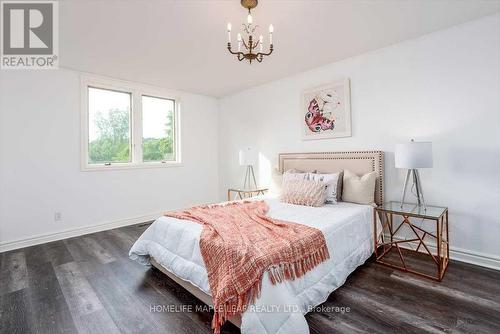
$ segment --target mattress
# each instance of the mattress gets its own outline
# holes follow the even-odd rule
[[[274,285],[271,284],[267,273],[264,274],[261,293],[255,304],[242,314],[241,332],[245,334],[262,333],[310,333],[304,314],[325,301],[332,292],[343,284],[350,273],[367,260],[373,252],[373,225],[372,220],[373,208],[369,206],[342,202],[335,204],[329,204],[318,208],[286,204],[271,196],[262,196],[254,199],[264,199],[269,206],[268,216],[277,219],[299,223],[322,230],[326,240],[330,255],[330,259],[324,262],[298,279]],[[130,250],[130,258],[144,264],[149,264],[149,257],[153,257],[164,267],[178,277],[189,282],[210,295],[210,290],[207,274],[200,250],[199,243],[202,227],[199,223],[167,217],[160,217],[141,235]]]

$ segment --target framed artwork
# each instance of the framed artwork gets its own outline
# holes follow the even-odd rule
[[[344,79],[328,84],[305,90],[302,95],[302,105],[300,109],[300,117],[302,138],[306,140],[323,139],[343,137],[351,137],[351,131],[350,91],[350,84],[349,79]]]

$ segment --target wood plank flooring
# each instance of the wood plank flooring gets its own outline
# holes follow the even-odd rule
[[[140,265],[128,259],[128,250],[149,224],[136,225],[31,247],[0,254],[0,333],[106,333],[210,333],[211,312],[203,310],[194,311],[204,304],[157,270]],[[370,261],[356,270],[341,288],[332,293],[326,302],[306,316],[312,333],[500,333],[500,272],[458,262],[451,262],[443,282],[438,283],[378,265]],[[239,329],[229,323],[223,326],[223,333],[239,333]],[[413,262],[416,266],[425,265],[423,259],[416,257]],[[193,312],[182,312],[192,307]],[[166,307],[172,308],[166,313]]]

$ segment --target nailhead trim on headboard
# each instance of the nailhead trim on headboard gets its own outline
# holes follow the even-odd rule
[[[284,172],[284,161],[288,159],[325,160],[351,160],[356,159],[363,160],[367,159],[372,161],[372,170],[377,171],[376,165],[378,164],[378,183],[380,200],[378,204],[384,203],[384,151],[344,151],[342,152],[316,152],[294,153],[279,153],[279,168],[281,172]],[[338,157],[338,155],[343,155],[342,157]]]

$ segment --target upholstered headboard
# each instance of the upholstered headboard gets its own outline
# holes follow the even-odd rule
[[[316,170],[323,173],[334,173],[346,169],[361,176],[362,175],[375,170],[378,174],[376,181],[375,198],[375,202],[379,205],[383,203],[384,199],[384,156],[382,151],[356,151],[354,152],[331,152],[309,153],[283,153],[279,154],[279,168],[281,172],[291,169],[311,172]]]

